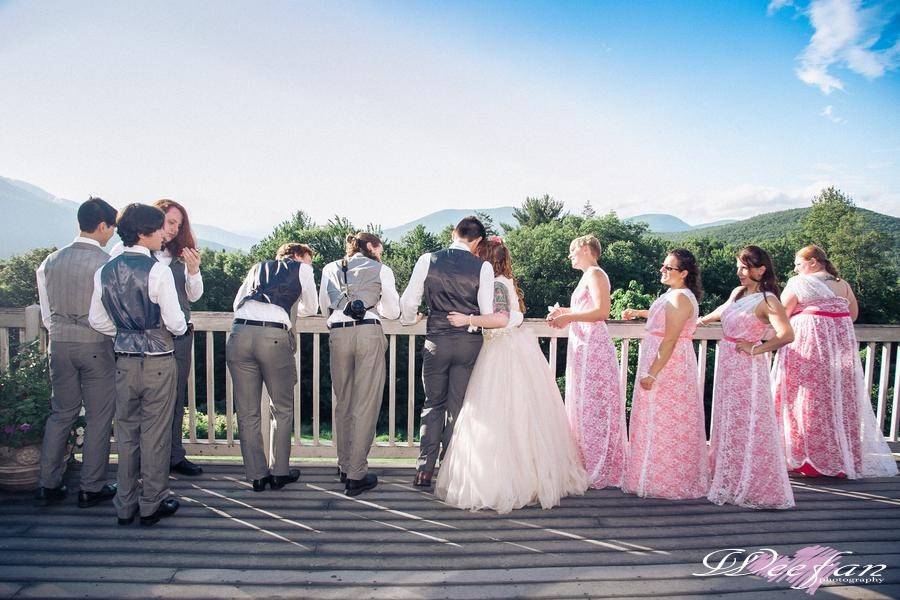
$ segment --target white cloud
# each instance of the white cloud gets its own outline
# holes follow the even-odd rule
[[[771,0],[767,8],[767,14],[771,15],[783,8],[789,6],[793,6],[793,0]]]
[[[802,13],[810,20],[814,33],[807,46],[798,57],[799,65],[795,73],[804,83],[818,87],[825,94],[844,89],[843,81],[831,72],[835,68],[844,68],[870,79],[875,79],[900,66],[900,43],[896,40],[881,40],[886,35],[896,36],[896,29],[888,29],[889,22],[900,13],[900,6],[893,2],[883,2],[864,7],[861,0],[812,0]],[[768,7],[768,14],[772,14],[782,8],[793,3],[785,0],[772,0]],[[876,48],[880,41],[893,42],[892,46]]]
[[[837,124],[845,124],[847,119],[840,117],[835,114],[832,105],[828,105],[821,111],[820,115]]]

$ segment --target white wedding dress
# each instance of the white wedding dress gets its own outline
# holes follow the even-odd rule
[[[484,330],[485,341],[472,373],[450,445],[440,467],[435,490],[436,496],[457,507],[471,510],[492,509],[502,514],[538,502],[545,510],[557,505],[563,496],[583,494],[589,485],[571,434],[565,408],[554,377],[533,333],[516,327],[502,329]],[[498,275],[495,292],[495,311],[507,311],[517,298],[513,283],[507,278]]]

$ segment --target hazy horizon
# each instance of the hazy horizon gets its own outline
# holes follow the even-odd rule
[[[855,199],[860,207],[900,217],[900,41],[900,4],[851,0],[773,1],[769,3],[553,3],[296,3],[166,2],[141,4],[0,1],[0,109],[7,117],[0,143],[0,175],[34,184],[55,195],[77,201],[93,193],[117,205],[171,196],[187,205],[194,221],[241,233],[263,233],[301,208],[321,223],[337,213],[361,225],[374,221],[389,229],[443,208],[517,206],[527,197],[550,193],[575,213],[589,200],[599,214],[612,209],[624,217],[647,213],[669,213],[693,224],[806,206],[820,189],[833,184]]]

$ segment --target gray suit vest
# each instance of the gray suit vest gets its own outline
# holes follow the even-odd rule
[[[179,303],[186,322],[190,321],[191,314],[190,303],[187,296],[186,285],[186,264],[179,259],[173,258],[169,266],[172,271],[178,296]]]
[[[50,340],[60,342],[96,343],[106,341],[108,337],[92,329],[89,324],[88,316],[96,271],[108,261],[109,256],[102,248],[83,242],[76,242],[49,255],[44,265],[44,271],[50,314]]]
[[[322,284],[326,286],[326,291],[328,295],[330,311],[343,310],[350,300],[359,299],[368,307],[373,307],[380,301],[382,289],[380,275],[382,263],[360,254],[356,254],[347,259],[347,268],[346,281],[342,267],[343,259],[335,261],[336,269]],[[349,293],[349,297],[342,292],[345,282]]]

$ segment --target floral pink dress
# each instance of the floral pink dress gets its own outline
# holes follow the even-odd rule
[[[782,459],[783,447],[772,397],[769,375],[769,363],[765,354],[751,356],[737,351],[737,341],[758,343],[770,327],[755,316],[755,308],[765,299],[761,292],[743,296],[728,306],[721,315],[724,339],[719,343],[715,375],[714,402],[710,455],[712,477],[708,497],[710,501],[720,505],[726,503],[752,508],[767,508],[784,509],[794,506],[794,498]]]
[[[849,478],[892,476],[897,474],[897,467],[874,415],[866,386],[856,338],[847,300],[834,294],[830,288],[816,276],[800,275],[790,279],[785,291],[797,296],[798,302],[791,319],[795,340],[779,350],[774,369],[773,386],[777,414],[780,418],[788,468],[811,475],[845,476]]]
[[[643,497],[658,497],[672,499],[702,498],[708,493],[709,465],[705,431],[704,409],[697,383],[697,360],[691,339],[694,331],[699,310],[693,293],[685,289],[671,289],[652,304],[649,313],[646,328],[647,334],[642,343],[639,355],[638,376],[646,372],[656,356],[664,335],[666,318],[665,307],[673,294],[686,294],[694,305],[693,315],[686,323],[672,355],[649,392],[639,385],[635,384],[631,411],[630,440],[623,490]]]
[[[569,327],[567,358],[565,403],[571,429],[592,488],[621,487],[624,475],[627,438],[624,396],[620,388],[616,352],[605,321],[591,323],[573,322]],[[594,304],[583,278],[573,293],[570,307],[576,312],[595,309]]]

